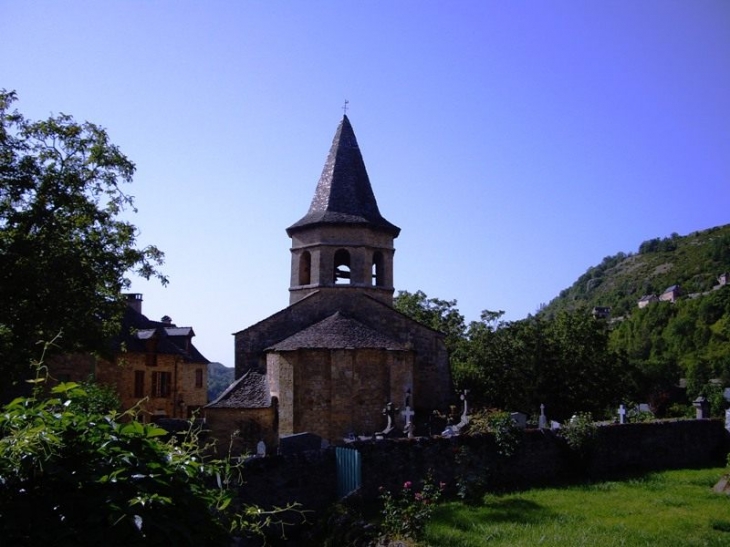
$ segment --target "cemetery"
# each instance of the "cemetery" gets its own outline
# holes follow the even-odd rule
[[[728,425],[717,419],[667,420],[633,423],[596,424],[594,437],[582,447],[570,447],[562,433],[568,428],[523,428],[515,422],[519,441],[514,453],[508,456],[502,454],[495,435],[491,433],[441,435],[408,437],[399,431],[400,437],[344,441],[341,445],[359,453],[361,462],[361,483],[353,494],[358,503],[377,500],[380,487],[394,488],[406,481],[431,475],[435,481],[446,483],[446,494],[456,495],[459,484],[472,480],[481,489],[499,490],[557,484],[570,480],[596,480],[628,476],[653,471],[723,465],[730,450],[730,416]],[[265,506],[283,505],[288,501],[297,500],[307,508],[321,510],[338,499],[336,446],[252,459],[246,465],[246,485],[242,492],[243,498]]]

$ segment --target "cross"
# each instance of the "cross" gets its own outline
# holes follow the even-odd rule
[[[344,106],[342,107],[345,115],[346,115],[348,107],[349,101],[346,99],[344,102]]]
[[[406,407],[406,408],[402,413],[405,419],[406,424],[407,424],[411,423],[411,419],[414,415],[415,414],[413,410],[412,411],[410,407]]]
[[[624,424],[625,422],[626,410],[623,404],[621,404],[618,411],[619,415],[619,419],[621,424]]]

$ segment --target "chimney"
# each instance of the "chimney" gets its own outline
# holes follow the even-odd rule
[[[172,324],[172,320],[170,316],[166,315],[161,318],[161,322],[165,324],[170,325]]]
[[[126,299],[127,305],[138,313],[142,314],[142,309],[143,295],[140,293],[126,293]]]

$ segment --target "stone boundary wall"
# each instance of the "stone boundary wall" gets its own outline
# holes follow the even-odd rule
[[[457,483],[467,481],[480,482],[493,489],[527,487],[550,484],[569,479],[605,479],[658,470],[724,465],[730,446],[730,435],[721,420],[684,420],[601,426],[590,450],[583,454],[573,452],[555,432],[547,430],[526,430],[517,451],[509,458],[498,453],[499,448],[492,435],[466,435],[449,438],[438,437],[354,442],[348,446],[361,451],[363,485],[356,498],[366,501],[376,499],[380,486],[395,491],[407,480],[416,484],[430,473],[435,481],[446,483],[448,493],[455,493]],[[246,484],[242,490],[242,500],[255,503],[263,507],[280,506],[292,501],[298,501],[306,507],[318,511],[336,500],[336,466],[333,447],[324,450],[286,456],[276,456],[250,460],[245,469]]]

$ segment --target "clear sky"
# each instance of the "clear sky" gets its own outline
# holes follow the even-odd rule
[[[106,127],[112,139],[137,166],[135,182],[126,188],[136,199],[140,245],[155,244],[165,252],[169,287],[135,279],[132,290],[144,294],[144,313],[154,320],[169,314],[178,326],[194,326],[196,345],[208,359],[233,366],[233,334],[287,306],[291,243],[284,230],[306,213],[346,101],[382,215],[403,229],[396,243],[395,289],[422,290],[430,297],[453,299],[468,321],[478,319],[481,309],[504,310],[509,321],[528,316],[608,255],[636,251],[644,239],[682,234],[730,223],[730,2],[726,0],[382,1],[60,1],[0,0],[1,88],[18,91],[18,109],[34,120],[62,112]]]

